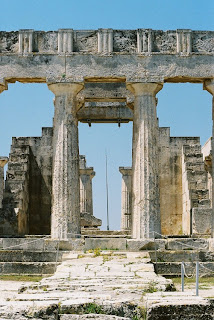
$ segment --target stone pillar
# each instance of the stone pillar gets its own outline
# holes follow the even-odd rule
[[[52,205],[51,228],[51,237],[54,239],[66,239],[69,237],[78,237],[80,233],[80,194],[79,171],[79,156],[78,133],[78,122],[76,114],[76,94],[83,88],[83,84],[69,83],[55,83],[48,85],[49,89],[55,94],[55,101],[54,99],[55,110],[53,131],[53,165],[52,188]]]
[[[204,82],[204,86],[203,89],[208,91],[208,92],[212,94],[213,98],[212,99],[212,119],[213,123],[212,128],[212,140],[211,144],[212,150],[212,211],[211,228],[211,237],[214,238],[214,200],[214,163],[213,164],[214,160],[214,79],[210,80],[208,80]]]
[[[156,104],[157,102],[156,95],[162,88],[162,84],[156,83],[134,83],[127,86],[135,95],[133,125],[133,147],[132,154],[133,158],[132,169],[132,192],[133,196],[132,201],[132,237],[138,239],[149,238],[153,238],[154,232],[160,233],[161,231],[159,195],[158,170],[158,151],[157,147],[158,139],[158,126],[156,110]]]
[[[6,157],[0,157],[0,208],[2,208],[3,193],[4,189],[4,167],[7,163],[8,162],[8,158]]]
[[[132,210],[132,168],[128,167],[119,167],[119,170],[122,175],[122,181],[121,200],[121,230],[131,230],[131,226],[132,218],[131,214]]]
[[[86,163],[85,156],[80,155],[80,160],[80,213],[88,213],[92,215],[93,215],[93,206],[92,187],[92,179],[95,175],[95,173],[93,169],[93,167],[86,167]]]

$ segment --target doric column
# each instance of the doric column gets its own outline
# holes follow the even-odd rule
[[[4,189],[4,167],[7,163],[8,162],[8,158],[6,157],[0,157],[0,208],[2,208],[3,193]]]
[[[80,213],[88,213],[92,215],[93,215],[93,207],[92,188],[92,179],[95,175],[95,173],[93,169],[93,167],[86,167],[86,163],[85,156],[80,155],[80,160]]]
[[[131,224],[132,216],[131,218],[132,206],[132,168],[128,167],[119,167],[119,170],[122,175],[122,181],[121,200],[121,230],[131,230]]]
[[[51,228],[51,236],[55,239],[66,239],[69,237],[77,237],[80,233],[80,201],[79,166],[79,156],[78,133],[78,122],[76,114],[76,95],[83,87],[83,85],[74,83],[56,83],[48,85],[49,89],[55,94],[54,106],[55,104],[53,144],[53,166],[52,189],[52,205]]]
[[[212,209],[211,232],[211,237],[214,238],[214,200],[214,162],[214,79],[210,80],[208,80],[204,82],[204,86],[203,89],[208,91],[208,92],[212,94],[213,98],[212,99],[212,119],[213,123],[212,128],[212,140],[211,144],[212,148]]]
[[[158,135],[158,127],[156,109],[156,95],[162,88],[162,84],[154,83],[134,83],[127,86],[135,94],[133,126],[132,174],[133,181],[132,184],[132,192],[133,196],[132,201],[132,234],[133,238],[141,239],[144,238],[152,238],[155,230],[159,234],[161,229],[160,220],[159,192],[158,173],[158,161],[157,157],[158,153],[157,147]]]

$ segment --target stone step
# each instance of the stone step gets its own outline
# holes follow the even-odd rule
[[[19,162],[21,163],[13,162],[9,161],[8,164],[8,171],[27,171],[29,167],[29,166],[28,162]]]
[[[188,184],[189,189],[201,190],[202,189],[207,189],[207,181],[190,181]]]
[[[201,199],[203,200],[199,200],[198,203],[198,207],[201,208],[210,208],[211,206],[211,200],[209,199]]]
[[[193,190],[189,190],[190,194],[190,199],[193,200],[202,200],[209,199],[209,190],[207,189],[199,190],[191,189]]]
[[[200,259],[200,252],[196,250],[179,250],[173,251],[167,250],[161,251],[163,250],[159,251],[149,251],[149,255],[151,259],[152,262],[156,262],[156,258],[157,260],[157,262],[182,262],[180,261],[186,262],[190,262],[199,261]]]
[[[201,250],[201,251],[205,250],[209,250],[209,241],[208,239],[190,238],[174,238],[172,239],[168,238],[167,241],[166,246],[166,250],[173,250],[171,251],[178,250]]]
[[[56,262],[56,260],[61,263],[63,253],[61,252],[51,251],[53,252],[48,251],[44,252],[45,251],[32,251],[12,250],[0,250],[0,262]]]
[[[28,154],[29,156],[30,152],[30,147],[31,146],[27,145],[28,146],[24,145],[20,147],[21,146],[16,146],[12,145],[11,147],[10,154],[19,154],[20,156],[24,154]]]
[[[207,180],[207,174],[205,170],[201,171],[187,171],[187,177],[188,181],[193,181],[193,182],[197,181],[206,182]]]
[[[158,263],[154,263],[155,270],[157,274],[164,276],[170,276],[168,277],[177,276],[181,276],[181,262],[156,262]],[[200,262],[199,265],[199,275],[200,277],[205,276],[213,276],[214,270],[214,262]],[[194,275],[195,274],[196,264],[195,262],[185,262],[185,271],[188,276]]]
[[[184,154],[185,153],[191,153],[189,152],[196,153],[201,153],[201,145],[195,144],[197,145],[183,145]]]
[[[63,241],[54,240],[50,239],[50,236],[45,237],[43,236],[32,236],[28,238],[27,237],[23,238],[0,238],[0,249],[9,250],[16,250],[31,251],[35,252],[37,251],[41,252],[42,251],[46,252],[49,251],[49,252],[56,251],[58,247],[60,251],[65,252],[63,251],[82,250],[83,248],[82,239],[71,239],[68,241]]]
[[[189,170],[196,171],[203,171],[204,169],[204,164],[203,160],[202,162],[194,162],[188,161],[190,162],[185,162],[186,170],[189,171]]]
[[[29,158],[29,154],[21,154],[21,155],[14,153],[16,154],[11,153],[9,158],[10,162],[16,164],[23,163],[27,163]]]
[[[56,263],[54,262],[0,262],[0,273],[3,274],[9,274],[7,275],[18,274],[39,275],[48,274],[50,275],[54,273],[56,269]]]
[[[184,160],[185,162],[200,163],[203,161],[203,155],[200,153],[192,153],[188,154],[184,154]]]

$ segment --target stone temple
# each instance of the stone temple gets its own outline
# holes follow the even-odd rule
[[[127,234],[133,239],[146,239],[168,235],[207,237],[213,237],[213,203],[212,141],[211,137],[202,148],[198,137],[171,137],[169,128],[159,127],[156,110],[158,101],[156,95],[167,82],[175,83],[180,82],[202,83],[205,90],[214,96],[214,32],[208,31],[176,30],[165,31],[148,29],[128,30],[114,30],[110,29],[86,30],[62,29],[48,32],[29,30],[22,30],[15,32],[0,32],[0,92],[7,90],[8,84],[18,81],[24,83],[47,83],[48,88],[55,94],[54,104],[55,108],[53,128],[42,128],[41,137],[27,137],[13,138],[9,157],[0,156],[0,236],[51,235],[52,239],[67,240],[71,238],[79,238],[83,234],[98,234],[102,222],[93,213],[92,180],[95,174],[93,167],[87,167],[85,156],[79,155],[78,134],[78,122],[90,123],[126,123],[133,120],[132,167],[120,167],[122,185],[121,234]],[[4,177],[4,167],[8,163],[6,181]]]

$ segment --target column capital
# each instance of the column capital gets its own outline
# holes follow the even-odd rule
[[[140,95],[150,95],[154,96],[162,89],[163,85],[162,83],[127,83],[127,89],[129,90],[137,96]]]
[[[119,167],[119,172],[123,175],[132,175],[132,167]]]
[[[84,85],[83,83],[51,83],[47,85],[50,91],[51,90],[56,96],[67,95],[71,95],[71,96],[75,95],[83,89]]]
[[[8,161],[8,157],[0,157],[0,167],[2,168],[6,165]]]
[[[8,86],[7,82],[4,81],[4,79],[0,79],[0,92],[1,94],[4,90],[8,90]]]
[[[95,175],[96,174],[93,167],[87,167],[85,168],[80,168],[80,175],[87,175],[91,178],[93,178]]]
[[[208,91],[208,92],[214,96],[214,79],[208,79],[210,80],[206,80],[203,85],[203,89]]]

